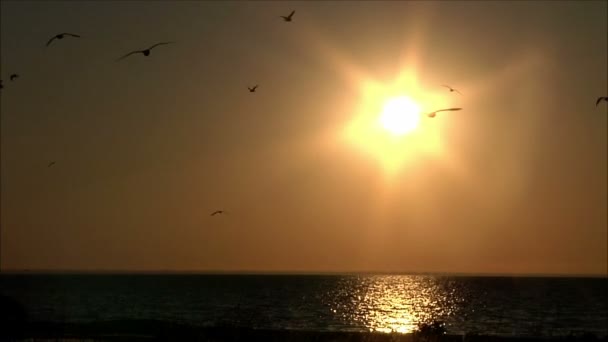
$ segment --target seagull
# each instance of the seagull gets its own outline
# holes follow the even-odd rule
[[[13,74],[11,75],[10,76],[10,80],[13,81],[19,77],[19,75],[17,74]]]
[[[213,212],[213,214],[212,212],[210,216],[214,216],[220,214],[225,214],[227,213],[223,210],[217,210]]]
[[[155,44],[147,49],[141,50],[133,51],[123,56],[116,61],[119,61],[129,56],[134,54],[139,53],[143,54],[145,56],[149,56],[151,52],[152,49],[156,47],[161,45],[165,45],[170,44],[175,42],[161,42],[156,44]]]
[[[606,100],[604,101],[608,102],[608,97],[599,97],[596,102],[596,108],[602,100]]]
[[[447,85],[442,85],[442,86],[447,88],[451,91],[449,92],[454,92],[454,91],[460,94],[461,96],[462,94],[462,93],[456,89],[453,88]]]
[[[47,167],[49,167],[53,166],[56,162],[55,161],[51,161],[48,165]]]
[[[70,37],[80,38],[80,35],[69,33],[60,33],[51,38],[47,43],[46,46],[48,46],[56,39],[62,39],[66,36],[72,36]]]
[[[449,111],[458,111],[464,109],[462,108],[450,108],[446,109],[443,109],[428,113],[427,114],[428,117],[433,118],[435,117],[438,112]]]
[[[287,16],[279,16],[286,22],[291,22],[292,20],[293,15],[295,14],[295,10],[294,10]]]
[[[252,88],[248,87],[249,92],[253,93],[254,92],[255,92],[258,86],[259,85],[256,85]]]

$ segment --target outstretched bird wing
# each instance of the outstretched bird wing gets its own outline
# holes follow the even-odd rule
[[[67,33],[63,33],[60,35],[65,35],[74,37],[78,38],[82,37],[80,35],[69,33],[65,32]]]
[[[148,48],[148,50],[150,50],[160,45],[165,45],[175,43],[173,42],[161,42],[159,43],[158,43]]]
[[[449,86],[447,85],[440,85],[449,89],[453,89]]]
[[[57,36],[53,36],[46,44],[47,48],[51,43],[51,42],[57,38]]]
[[[448,109],[443,109],[435,111],[435,113],[439,112],[448,111],[458,111],[463,109],[461,108],[446,108]]]
[[[295,10],[294,10],[287,16],[279,16],[279,17],[284,19],[286,21],[290,21],[295,13]]]
[[[143,51],[139,50],[135,51],[133,51],[123,56],[116,60],[117,61],[119,61],[131,55],[138,53],[143,53]]]
[[[601,101],[605,99],[608,101],[608,97],[599,97],[596,102],[596,106],[598,106]]]
[[[459,90],[455,89],[453,89],[454,91],[461,95],[463,95]]]
[[[427,116],[432,118],[435,117],[438,112],[449,111],[458,111],[463,109],[461,108],[449,108],[445,109],[442,109],[425,114],[427,115]]]

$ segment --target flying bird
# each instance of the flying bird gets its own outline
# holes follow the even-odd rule
[[[10,76],[10,80],[13,81],[19,77],[19,75],[17,74],[13,74],[11,75]]]
[[[3,89],[2,79],[1,81],[0,79],[0,89]]]
[[[442,85],[442,86],[447,88],[451,91],[449,92],[456,92],[460,94],[461,96],[462,94],[462,93],[456,89],[451,87],[451,86],[446,85]]]
[[[428,113],[427,114],[428,117],[433,118],[435,117],[438,112],[449,111],[458,111],[463,109],[461,108],[450,108],[446,109],[443,109]]]
[[[214,216],[220,214],[225,214],[227,213],[223,210],[217,210],[213,212],[213,214],[212,212],[210,216]]]
[[[152,49],[156,47],[161,45],[165,45],[175,43],[173,42],[162,42],[155,44],[148,48],[143,50],[139,50],[133,51],[123,56],[116,61],[119,61],[131,55],[139,53],[143,54],[145,56],[149,56],[151,52]]]
[[[69,33],[61,33],[56,35],[49,40],[46,45],[47,47],[56,39],[62,39],[67,36],[78,38],[80,38],[80,35]]]
[[[255,86],[251,88],[252,87],[248,87],[249,92],[253,92],[251,93],[255,92],[258,86],[259,85],[255,85]]]
[[[295,14],[295,10],[294,10],[287,16],[279,16],[286,22],[291,22],[292,20],[293,15]]]
[[[47,167],[49,167],[53,166],[56,162],[55,161],[51,161],[48,165]]]
[[[596,108],[602,100],[606,100],[604,101],[608,102],[608,97],[599,97],[596,102]]]

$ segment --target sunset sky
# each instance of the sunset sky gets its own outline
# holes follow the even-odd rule
[[[545,274],[608,274],[608,103],[594,104],[598,96],[608,96],[608,2],[447,1],[233,2],[140,1],[48,2],[2,1],[0,5],[1,101],[1,265],[3,270],[121,270],[309,272],[435,272]],[[408,98],[424,113],[443,108],[462,107],[461,111],[439,113],[434,119],[421,115],[418,124],[407,134],[395,135],[377,124],[385,102],[400,95]],[[116,63],[118,57],[161,41],[177,42],[155,48],[149,57],[135,55]],[[79,33],[83,38],[66,38],[44,46],[53,35],[63,32]],[[296,9],[292,22],[284,22],[280,17]],[[457,88],[463,95],[448,92],[443,83]],[[227,215],[209,216],[217,209],[227,210]],[[21,76],[14,82],[7,80],[13,72]],[[259,83],[255,94],[246,88]]]

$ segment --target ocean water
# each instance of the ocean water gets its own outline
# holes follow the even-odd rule
[[[564,336],[570,333],[591,332],[601,337],[608,335],[608,278],[531,278],[382,275],[89,275],[5,275],[0,276],[0,292],[18,300],[25,308],[31,321],[86,322],[108,320],[157,319],[202,326],[226,325],[257,328],[327,331],[383,331],[412,332],[420,322],[439,320],[445,321],[448,333],[458,334],[469,333],[509,336]]]

